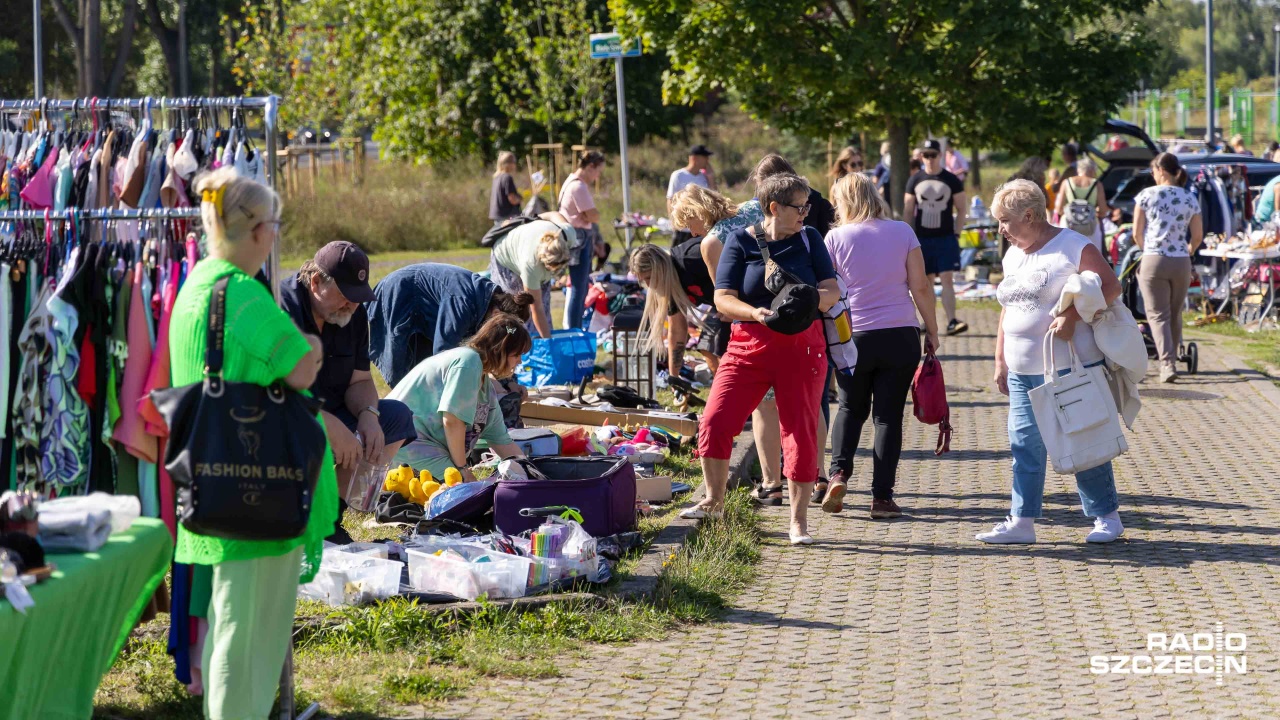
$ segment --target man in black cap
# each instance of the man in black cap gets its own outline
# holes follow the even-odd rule
[[[911,224],[919,239],[930,286],[937,276],[941,281],[941,301],[948,320],[946,334],[953,335],[964,333],[968,328],[967,324],[956,317],[956,296],[954,286],[954,273],[961,269],[958,235],[963,228],[967,206],[963,182],[955,175],[943,167],[941,142],[929,138],[920,147],[923,168],[908,180],[904,200],[904,219]]]
[[[363,304],[375,298],[369,283],[369,259],[353,242],[337,241],[327,244],[293,276],[281,281],[281,305],[303,332],[320,336],[325,359],[311,392],[324,403],[321,413],[337,467],[339,494],[343,496],[361,458],[378,465],[388,463],[403,443],[416,437],[411,409],[399,401],[380,399],[370,372],[368,318]],[[341,524],[342,512],[330,541],[344,543],[352,541]],[[340,510],[345,512],[346,501],[340,501]]]
[[[690,184],[696,184],[711,190],[716,190],[716,183],[709,159],[713,154],[705,145],[697,144],[690,148],[687,165],[673,172],[670,178],[667,193],[667,212],[670,217],[674,195]],[[685,230],[677,230],[673,236],[672,248],[692,238],[692,234]]]

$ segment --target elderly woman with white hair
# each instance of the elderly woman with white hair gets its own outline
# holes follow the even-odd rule
[[[1055,213],[1061,220],[1061,225],[1074,230],[1087,237],[1101,251],[1103,247],[1101,219],[1110,213],[1104,186],[1097,180],[1098,172],[1097,164],[1086,156],[1077,162],[1077,174],[1063,180],[1056,195]]]
[[[1044,193],[1034,182],[1014,179],[999,188],[992,201],[992,214],[999,224],[999,232],[1011,245],[1003,260],[1004,277],[996,294],[1002,308],[997,332],[994,380],[999,391],[1010,398],[1008,431],[1013,462],[1012,503],[1008,518],[975,538],[988,543],[1035,543],[1034,520],[1042,515],[1047,454],[1027,393],[1043,384],[1047,373],[1065,374],[1071,368],[1069,342],[1085,367],[1100,364],[1105,360],[1095,341],[1092,329],[1072,306],[1056,317],[1051,313],[1069,277],[1089,270],[1101,277],[1102,291],[1108,304],[1120,296],[1121,286],[1097,247],[1084,236],[1068,228],[1060,228],[1048,223]],[[1085,539],[1089,542],[1112,542],[1123,533],[1112,466],[1110,462],[1075,475],[1084,515],[1094,518],[1094,528]],[[1045,335],[1054,333],[1054,367],[1045,367],[1042,349]]]

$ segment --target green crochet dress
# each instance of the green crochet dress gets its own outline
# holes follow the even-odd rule
[[[224,259],[209,258],[197,264],[181,288],[172,314],[169,335],[172,380],[175,387],[199,382],[203,379],[208,309],[217,280],[231,274],[226,297],[225,345],[223,377],[228,381],[268,385],[288,375],[311,346],[286,313],[277,306],[266,287]],[[304,558],[301,582],[310,582],[319,568],[324,538],[333,532],[338,506],[336,475],[331,449],[327,443],[308,524],[302,536],[290,540],[272,541],[227,540],[193,533],[180,526],[177,539],[176,562],[203,565],[283,555],[303,544]]]

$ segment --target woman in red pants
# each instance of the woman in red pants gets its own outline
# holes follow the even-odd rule
[[[699,432],[699,448],[708,497],[699,505],[681,514],[691,519],[719,515],[723,510],[733,438],[742,431],[745,421],[771,387],[775,392],[782,437],[784,473],[790,482],[791,512],[790,540],[793,545],[813,543],[807,529],[807,502],[818,474],[816,434],[820,409],[820,396],[828,366],[825,336],[815,310],[826,311],[839,300],[839,287],[831,260],[819,232],[803,224],[809,209],[809,188],[806,180],[787,173],[765,179],[757,186],[757,198],[765,216],[762,224],[734,232],[726,238],[716,276],[715,302],[721,317],[734,323],[728,346],[714,380]],[[807,286],[811,289],[793,294],[786,304],[775,303],[789,294],[775,295],[766,284],[766,276],[783,271],[789,281]]]

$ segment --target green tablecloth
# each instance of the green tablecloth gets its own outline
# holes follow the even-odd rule
[[[116,658],[150,598],[167,573],[172,557],[173,543],[167,529],[160,520],[140,518],[125,532],[117,533],[96,553],[47,555],[58,569],[49,580],[29,588],[35,605],[21,615],[6,600],[0,602],[0,720],[83,720],[91,716],[96,689]]]

